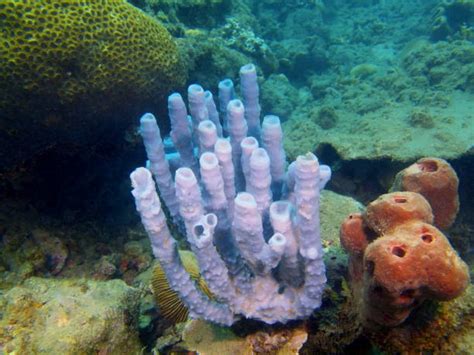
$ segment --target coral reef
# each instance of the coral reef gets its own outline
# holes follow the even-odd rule
[[[56,230],[49,230],[37,228],[27,232],[17,233],[21,236],[19,236],[7,227],[11,227],[6,223],[1,226],[8,229],[7,230],[2,233],[0,252],[0,264],[2,271],[2,285],[1,289],[7,289],[18,283],[19,283],[32,276],[36,275],[55,276],[60,274],[65,267],[70,253],[68,245],[64,241],[62,233]]]
[[[149,247],[142,241],[130,241],[124,245],[124,250],[122,255],[118,263],[119,265],[119,270],[122,275],[122,278],[130,285],[132,281],[137,275],[137,274],[150,267],[152,262],[152,258],[149,254]]]
[[[249,55],[256,60],[265,72],[272,72],[277,69],[278,65],[275,55],[264,39],[258,37],[250,27],[240,23],[238,19],[234,18],[229,18],[224,26],[220,30],[221,35],[225,42],[229,47],[234,48],[245,54]]]
[[[237,68],[253,60],[259,64],[262,111],[279,115],[284,123],[289,160],[309,151],[338,169],[330,187],[369,202],[386,190],[397,168],[429,153],[447,158],[460,174],[462,211],[453,225],[458,206],[456,179],[426,185],[422,177],[446,171],[441,162],[419,162],[397,176],[395,190],[415,190],[426,198],[398,192],[396,196],[419,204],[411,210],[392,210],[388,195],[362,212],[361,206],[329,191],[321,191],[321,231],[327,280],[319,309],[305,320],[270,326],[242,320],[230,329],[195,321],[182,323],[166,332],[157,345],[157,351],[241,352],[297,352],[282,348],[294,334],[301,354],[353,352],[344,348],[360,335],[379,348],[371,352],[408,353],[471,353],[474,345],[473,286],[454,300],[441,302],[424,299],[427,293],[452,296],[463,283],[464,272],[444,280],[432,275],[432,263],[419,264],[421,258],[441,259],[438,272],[449,269],[443,262],[458,263],[442,233],[425,222],[442,230],[466,261],[473,279],[471,182],[473,157],[474,87],[472,39],[472,0],[438,0],[407,2],[392,0],[249,1],[245,0],[129,0],[160,21],[177,40],[178,47],[170,51],[185,64],[176,64],[174,83],[164,85],[157,77],[149,57],[153,31],[146,31],[132,21],[145,15],[120,1],[2,1],[0,5],[0,45],[10,46],[17,41],[12,58],[25,75],[37,69],[36,60],[46,58],[38,73],[58,77],[51,80],[40,75],[32,79],[41,81],[35,97],[32,83],[10,80],[17,72],[7,73],[0,90],[20,89],[11,95],[22,107],[0,99],[0,188],[6,187],[16,204],[7,204],[1,190],[0,219],[0,348],[7,352],[33,353],[40,352],[140,352],[136,329],[147,352],[169,322],[165,317],[175,312],[183,319],[190,313],[166,280],[163,267],[154,267],[149,239],[130,208],[129,180],[116,173],[138,165],[142,155],[135,148],[140,139],[134,127],[128,127],[125,169],[105,160],[118,155],[108,144],[123,145],[123,128],[142,111],[164,108],[154,96],[182,84],[186,67],[192,80],[214,90],[219,78],[235,76]],[[369,278],[364,265],[364,255],[367,261],[386,265],[392,260],[427,272],[399,274],[398,269],[385,267],[392,283],[386,283],[374,267],[372,280],[404,302],[420,303],[403,323],[393,328],[363,327],[359,311],[367,308],[360,293],[353,297],[346,282],[348,258],[352,286],[359,282],[359,291],[367,291],[360,285]],[[40,336],[66,338],[76,322],[90,322],[93,326],[75,337],[85,344],[51,344]],[[118,283],[80,281],[78,276],[100,280],[119,278],[133,286],[156,284],[144,297],[131,288],[115,292]],[[119,52],[115,62],[108,55],[117,43],[113,39],[134,38],[138,31],[141,50]],[[184,223],[176,223],[162,201],[171,232],[181,248],[188,248]],[[164,140],[172,174],[176,171],[177,155],[168,136]],[[99,170],[89,158],[93,149],[100,153],[102,174],[83,173],[83,164],[95,171]],[[81,42],[65,62],[58,63],[64,49],[57,43]],[[92,9],[118,4],[131,12],[121,13],[97,10],[99,20],[92,19]],[[195,266],[186,270],[194,282],[202,287],[204,278]],[[32,182],[33,190],[24,191],[15,176],[20,172]],[[9,162],[21,165],[5,183],[3,171]],[[111,72],[109,76],[83,75],[82,66],[95,66],[98,73]],[[197,140],[192,143],[200,156],[209,147]],[[109,35],[105,29],[121,21],[128,23]],[[339,245],[340,214],[352,217],[344,224]],[[140,298],[141,312],[138,327],[136,304],[127,298]],[[416,241],[409,236],[421,228],[429,231]],[[429,250],[437,242],[448,256]],[[71,14],[81,11],[77,19],[83,27],[79,32]],[[64,20],[67,37],[55,32]],[[51,19],[49,7],[59,8],[60,15]],[[56,277],[62,281],[44,281],[31,276]],[[37,184],[52,178],[50,191]],[[2,73],[14,67],[5,57]],[[121,63],[131,70],[123,75],[117,67]],[[20,164],[30,158],[36,159],[35,166]],[[446,203],[429,196],[445,195]],[[39,296],[50,287],[51,297]],[[148,18],[142,22],[162,28]],[[97,138],[106,143],[96,150]],[[193,173],[201,175],[196,160]],[[436,5],[434,23],[429,16]],[[415,289],[414,278],[424,290]],[[55,315],[67,307],[68,314]],[[19,18],[12,26],[11,15]],[[202,201],[209,201],[205,189]],[[278,269],[272,274],[280,281]],[[55,164],[67,160],[70,165]],[[42,54],[46,48],[52,55]]]
[[[334,282],[329,281],[331,288],[326,290],[324,298],[322,310],[314,314],[312,318],[307,322],[308,335],[308,339],[299,354],[308,355],[318,352],[326,354],[333,354],[342,353],[346,347],[354,342],[362,333],[363,328],[360,320],[356,301],[352,296],[350,288],[345,280],[346,275],[342,276],[342,270],[336,269]],[[344,253],[341,249],[340,253]],[[332,266],[328,265],[328,269]]]
[[[33,278],[10,290],[1,297],[2,309],[0,324],[0,341],[6,353],[112,353],[121,354],[140,353],[141,346],[136,329],[136,323],[138,316],[138,302],[139,294],[137,290],[129,287],[119,280],[100,282],[84,280],[60,280]]]
[[[271,323],[306,318],[319,306],[326,281],[319,227],[319,194],[331,176],[329,166],[320,165],[313,153],[298,157],[285,175],[286,160],[282,145],[282,135],[279,117],[267,115],[260,126],[259,90],[255,65],[249,64],[240,69],[242,101],[233,98],[233,84],[228,78],[219,84],[219,105],[223,118],[223,127],[211,93],[195,84],[187,88],[192,131],[189,126],[186,107],[180,95],[172,94],[168,101],[172,129],[171,137],[176,153],[167,157],[156,120],[152,114],[145,114],[140,121],[140,130],[148,156],[148,169],[138,168],[131,175],[136,206],[152,244],[153,251],[166,273],[172,289],[178,292],[193,318],[200,318],[229,326],[241,315]],[[184,224],[188,241],[197,258],[203,277],[218,302],[214,302],[197,289],[182,264],[176,251],[176,242],[171,236],[152,177],[152,173],[170,216],[175,224]],[[170,165],[177,169],[173,180]]]
[[[296,50],[279,49],[285,41],[295,40],[304,34],[307,42],[317,41],[317,47],[327,59],[326,66],[319,71],[306,65],[300,65],[295,68],[300,73],[286,73],[291,85],[298,91],[299,101],[293,105],[289,119],[284,124],[286,140],[285,145],[291,158],[307,150],[318,153],[329,145],[342,160],[373,159],[391,159],[402,162],[411,161],[427,155],[434,155],[447,159],[458,158],[469,153],[470,142],[474,139],[472,123],[473,55],[472,41],[466,40],[441,41],[434,43],[426,40],[428,21],[425,11],[429,11],[430,5],[401,2],[387,2],[386,6],[371,6],[354,9],[351,2],[341,2],[337,12],[337,20],[319,23],[319,18],[311,21],[300,12],[289,15],[277,26],[299,32],[288,35],[275,27],[269,27],[275,33],[267,35],[274,40],[267,42],[279,58],[283,58]],[[333,107],[339,118],[337,125],[328,132],[313,122],[308,122],[307,117],[314,116],[313,112],[322,107]],[[300,45],[301,57],[310,56],[312,49]],[[403,27],[391,15],[395,12],[405,17]],[[311,133],[301,138],[301,128]],[[300,21],[297,25],[292,22],[298,16]],[[303,78],[298,74],[305,72]],[[277,14],[283,11],[274,10]],[[387,130],[393,133],[386,135]]]
[[[416,86],[421,85],[425,87],[440,90],[452,90],[456,89],[470,92],[474,92],[474,65],[472,65],[474,58],[474,49],[470,41],[460,40],[451,43],[447,42],[442,42],[432,43],[422,40],[416,40],[408,44],[401,56],[403,67],[413,79]]]
[[[0,155],[1,168],[7,168],[66,142],[75,147],[96,144],[108,119],[113,116],[114,124],[119,124],[123,127],[128,124],[127,114],[156,101],[174,87],[178,87],[184,83],[185,75],[175,43],[163,26],[123,0],[118,0],[75,2],[64,0],[52,2],[24,1],[20,2],[7,0],[0,3],[0,17],[2,21],[0,45],[0,58],[3,64],[0,69],[0,143],[4,148]]]
[[[341,243],[350,255],[350,270],[354,295],[361,303],[361,316],[368,325],[374,323],[385,326],[396,326],[404,322],[414,310],[427,299],[445,301],[458,297],[469,284],[469,275],[467,266],[460,258],[441,231],[431,224],[435,221],[447,221],[442,217],[455,215],[458,210],[457,205],[447,204],[448,213],[442,209],[432,209],[429,202],[436,206],[439,201],[444,201],[445,196],[443,186],[454,187],[448,183],[441,184],[437,194],[431,189],[441,181],[454,181],[455,190],[448,188],[446,196],[448,200],[457,200],[457,178],[451,167],[444,161],[426,157],[400,173],[398,181],[415,181],[415,183],[405,184],[396,183],[393,189],[401,186],[408,190],[409,185],[415,191],[423,190],[420,186],[431,192],[430,200],[425,199],[420,193],[408,191],[391,193],[383,195],[368,205],[364,214],[351,214],[341,226]],[[449,223],[440,225],[449,227]]]
[[[189,81],[198,82],[204,87],[212,88],[223,77],[234,77],[235,73],[235,68],[239,68],[249,62],[249,57],[233,48],[228,47],[220,37],[205,31],[186,32],[186,37],[178,40],[178,45],[180,49],[183,60],[190,73]],[[202,66],[206,68],[205,72],[201,71]]]

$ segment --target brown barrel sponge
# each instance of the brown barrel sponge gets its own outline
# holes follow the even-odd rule
[[[469,281],[469,275],[467,266],[458,255],[442,232],[432,225],[419,221],[412,221],[398,226],[387,235],[376,240],[367,247],[364,260],[365,264],[372,262],[372,277],[376,283],[392,293],[400,293],[410,288],[414,289],[421,288],[427,297],[439,300],[448,300],[456,297],[466,288]]]
[[[361,213],[353,213],[348,216],[343,222],[340,228],[340,242],[343,247],[349,254],[354,255],[363,255],[365,249],[369,243],[367,234],[365,230],[365,224]]]
[[[411,221],[397,227],[383,237],[378,238],[367,247],[364,258],[364,283],[366,302],[366,317],[382,324],[393,326],[402,323],[413,309],[426,299],[433,299],[442,301],[452,299],[460,295],[466,288],[469,282],[469,274],[467,266],[458,255],[442,232],[432,225],[419,221]]]
[[[409,191],[416,192],[424,196],[430,204],[434,215],[434,225],[442,229],[449,228],[454,221],[459,210],[459,204],[458,189],[459,181],[456,173],[449,163],[443,159],[433,158],[430,157],[421,159],[407,168],[398,173],[391,191]]]
[[[397,226],[411,220],[419,220],[431,224],[433,221],[433,216],[431,208],[427,200],[422,195],[412,192],[406,191],[383,194],[374,201],[369,204],[365,213],[364,218],[368,226],[380,235],[385,234]]]

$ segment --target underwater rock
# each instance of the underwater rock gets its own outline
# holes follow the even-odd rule
[[[199,320],[191,320],[184,326],[182,337],[183,341],[179,346],[191,351],[196,351],[200,354],[207,355],[232,354],[243,354],[247,355],[256,354],[270,354],[282,355],[299,354],[299,351],[307,339],[308,335],[304,327],[295,328],[270,331],[260,331],[245,337],[237,337],[230,329],[221,327]]]
[[[6,353],[48,353],[53,354],[106,353],[123,354],[140,353],[142,346],[139,340],[137,330],[139,291],[127,286],[123,281],[117,280],[103,282],[86,280],[62,280],[31,278],[24,283],[10,290],[3,296],[4,310],[0,316],[0,341]]]
[[[330,60],[326,52],[321,43],[316,36],[313,36],[300,39],[287,39],[271,43],[279,59],[279,69],[287,76],[292,78],[292,80],[303,80],[308,76],[315,73],[319,73],[327,71],[330,67]]]
[[[299,351],[306,341],[308,336],[307,331],[302,327],[289,330],[286,329],[277,331],[270,333],[260,331],[254,334],[247,336],[247,340],[251,345],[252,352],[258,354],[262,353],[264,354],[268,353],[285,354],[299,354]]]
[[[407,42],[402,50],[396,54],[397,61],[387,64],[371,59],[379,70],[368,70],[371,75],[362,75],[363,80],[349,74],[354,65],[348,66],[344,74],[331,72],[309,77],[308,84],[319,106],[330,106],[336,108],[338,115],[338,124],[328,132],[307,118],[311,101],[305,101],[299,98],[300,102],[294,105],[289,118],[284,124],[285,146],[288,156],[292,158],[307,150],[318,152],[329,144],[341,160],[375,159],[390,159],[404,162],[418,159],[423,156],[437,156],[444,159],[456,159],[468,154],[474,138],[474,101],[472,97],[474,90],[474,47],[470,41],[438,42],[434,43],[418,38]],[[341,58],[340,70],[344,70],[344,63],[371,63],[367,58],[360,58],[354,54],[348,58]],[[351,54],[348,46],[334,46],[346,48],[344,53]]]
[[[474,39],[474,2],[471,0],[451,0],[449,1],[440,1],[440,5],[435,8],[433,18],[431,32],[431,39],[436,41],[447,40],[455,38],[458,38],[470,40]]]
[[[0,262],[4,270],[1,275],[2,277],[2,288],[7,289],[28,278],[46,269],[46,256],[40,246],[30,238],[26,236],[19,238],[7,232],[3,239],[0,250]]]
[[[362,80],[374,74],[379,70],[378,66],[371,63],[365,63],[357,65],[350,70],[350,76],[356,79],[360,79]]]
[[[44,2],[29,0],[19,1],[5,0],[0,5],[0,18],[2,22],[2,35],[0,41],[0,59],[3,64],[0,68],[0,145],[5,148],[0,152],[0,167],[7,169],[44,152],[62,146],[69,154],[81,147],[89,147],[97,144],[113,129],[107,128],[110,123],[123,134],[125,127],[130,124],[129,117],[146,106],[155,103],[172,89],[184,83],[185,75],[175,43],[165,28],[153,19],[123,0],[92,1],[74,2],[63,0]]]
[[[94,269],[95,271],[93,275],[93,278],[97,280],[107,280],[112,278],[117,272],[117,268],[114,262],[114,257],[112,256],[107,255],[103,255],[97,263],[95,264]]]
[[[37,229],[31,232],[32,237],[42,250],[46,257],[46,268],[52,275],[56,275],[60,273],[64,267],[67,259],[69,255],[69,251],[63,240],[50,234],[48,231],[44,230]]]
[[[401,59],[403,68],[407,71],[409,75],[415,79],[425,83],[426,87],[433,87],[437,89],[449,90],[458,89],[473,93],[474,89],[474,47],[470,41],[460,40],[452,42],[443,42],[431,43],[427,41],[419,40],[410,42],[407,47],[402,53]]]
[[[416,312],[416,317],[412,317],[402,325],[394,328],[387,328],[371,330],[367,330],[365,334],[375,346],[387,353],[418,354],[422,353],[443,354],[471,354],[474,347],[474,287],[471,283],[461,296],[448,302],[430,302]]]
[[[410,123],[403,124],[409,114],[407,106],[395,109],[388,107],[382,107],[383,103],[379,101],[375,110],[361,114],[354,113],[345,109],[337,108],[338,118],[338,124],[329,131],[322,128],[312,120],[308,120],[308,111],[296,106],[290,118],[283,125],[285,136],[285,150],[290,160],[306,151],[318,152],[325,147],[330,146],[339,159],[348,161],[360,159],[368,160],[387,159],[404,162],[418,159],[422,156],[431,155],[439,156],[444,159],[454,159],[467,155],[474,139],[474,107],[474,103],[466,94],[457,93],[452,96],[456,98],[446,109],[445,114],[437,120],[433,128],[413,127]],[[364,102],[360,100],[360,105],[363,106]]]
[[[124,246],[124,252],[121,257],[119,264],[119,269],[122,274],[130,270],[136,272],[140,272],[144,270],[150,266],[152,262],[152,259],[149,253],[149,247],[146,239],[139,241],[133,241],[127,242]]]

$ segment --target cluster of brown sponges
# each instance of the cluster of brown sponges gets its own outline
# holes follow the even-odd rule
[[[453,223],[459,208],[457,188],[458,178],[449,163],[441,159],[433,158],[423,158],[398,174],[393,188],[394,192],[383,195],[368,205],[364,214],[351,214],[343,223],[340,231],[341,243],[350,256],[350,266],[351,284],[355,297],[359,299],[362,317],[367,324],[373,323],[385,326],[398,326],[410,316],[411,312],[428,299],[440,301],[452,300],[462,294],[469,284],[469,275],[467,266],[452,247],[448,239],[438,228],[447,228]]]
[[[70,128],[71,121],[77,111],[81,111],[81,117],[76,119],[84,119],[83,112],[106,116],[112,112],[121,112],[125,106],[138,106],[165,95],[185,82],[185,73],[176,45],[167,30],[159,23],[123,0],[82,1],[74,0],[3,0],[0,4],[0,114],[1,134],[20,135],[27,123],[1,118],[8,116],[35,116],[35,121],[28,120],[29,130],[40,128]],[[87,128],[87,122],[82,121],[82,128]],[[31,123],[38,123],[38,127],[31,127]]]

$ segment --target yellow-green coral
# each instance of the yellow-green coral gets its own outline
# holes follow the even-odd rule
[[[125,92],[129,98],[166,94],[172,87],[183,83],[184,76],[175,44],[165,28],[139,10],[122,0],[85,1],[69,0],[5,0],[0,3],[0,59],[2,63],[0,70],[0,87],[1,107],[12,103],[13,99],[48,98],[48,103],[68,104],[87,101],[100,93],[107,93],[107,103],[112,105],[123,100]],[[23,106],[29,102],[22,101]]]
[[[185,70],[173,38],[161,24],[124,0],[41,0],[1,0],[0,6],[0,146],[5,147],[0,152],[0,174],[3,169],[11,170],[42,155],[55,151],[74,153],[86,147],[92,155],[98,143],[116,142],[133,119],[146,110],[157,109],[171,91],[178,89],[185,81]]]

